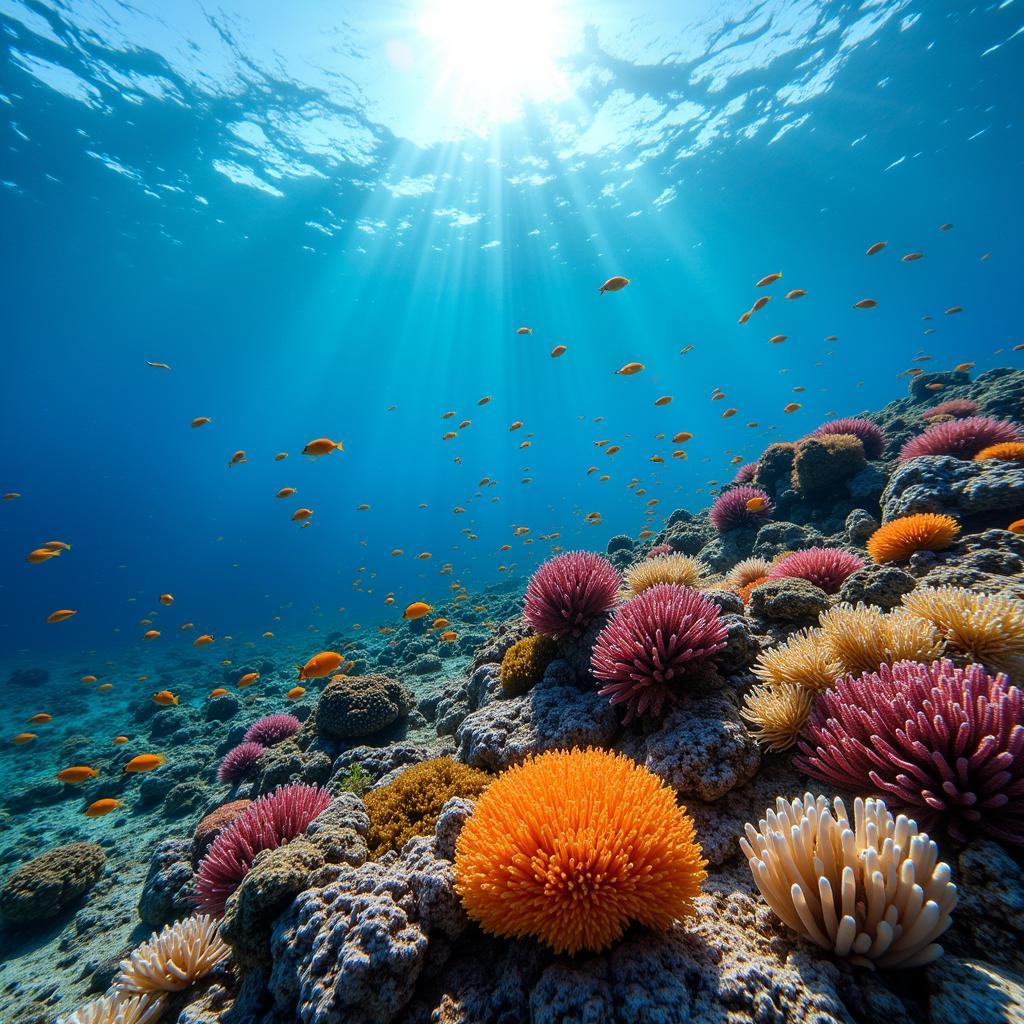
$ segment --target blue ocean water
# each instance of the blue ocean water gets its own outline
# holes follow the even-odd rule
[[[930,367],[1016,365],[1020,323],[1022,22],[1019,3],[829,2],[528,4],[512,16],[500,6],[451,2],[299,4],[2,0],[0,199],[4,302],[0,490],[21,495],[0,504],[0,676],[62,656],[141,657],[147,616],[165,645],[190,643],[178,625],[250,642],[274,633],[397,625],[408,601],[443,602],[454,579],[473,592],[526,575],[557,546],[602,549],[613,534],[654,526],[675,507],[694,509],[770,440],[798,437],[826,418],[876,407],[904,392],[917,355]],[[26,564],[26,553],[53,538],[73,547],[45,564]],[[345,450],[313,461],[300,455],[308,440],[341,439]],[[773,300],[742,326],[736,320],[762,292]],[[612,274],[631,279],[622,292],[598,294]],[[290,519],[300,505],[314,511],[307,529]],[[77,610],[66,623],[46,624],[54,609]],[[646,367],[633,377],[613,372],[631,360]],[[782,280],[763,290],[754,282],[778,270]]]

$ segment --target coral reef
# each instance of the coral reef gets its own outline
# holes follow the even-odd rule
[[[524,616],[531,627],[539,634],[556,639],[569,635],[578,637],[595,618],[612,607],[620,584],[619,574],[608,561],[600,556],[587,551],[574,551],[559,555],[542,565],[532,576],[527,588],[524,604]]]
[[[162,997],[139,995],[127,999],[114,994],[103,996],[88,1003],[70,1015],[59,1019],[56,1024],[155,1024],[164,1012],[166,999]]]
[[[979,411],[977,403],[968,399],[951,399],[939,403],[931,408],[926,410],[922,414],[922,418],[928,421],[947,418],[960,419],[976,415]]]
[[[794,490],[801,493],[805,498],[813,498],[832,491],[836,486],[855,476],[867,466],[864,447],[857,437],[845,433],[809,437],[796,444],[790,482]]]
[[[814,700],[814,691],[798,685],[784,684],[778,686],[764,685],[752,687],[744,697],[744,706],[741,710],[741,716],[756,727],[751,735],[769,750],[785,750],[795,745],[801,731],[809,719]]]
[[[757,526],[769,520],[773,514],[774,506],[768,494],[758,486],[740,485],[727,490],[715,500],[709,512],[709,519],[719,534],[745,526]]]
[[[770,687],[796,686],[813,692],[829,688],[844,671],[844,664],[832,652],[826,640],[824,632],[819,629],[803,629],[792,633],[786,641],[761,653],[752,669],[755,676]]]
[[[121,965],[113,986],[114,993],[129,996],[181,991],[209,973],[221,961],[230,956],[230,950],[219,936],[219,922],[211,916],[200,914],[167,926],[133,951]]]
[[[860,604],[853,606],[840,604],[821,616],[821,637],[826,650],[849,674],[875,671],[882,665],[904,660],[930,662],[942,654],[942,642],[934,626],[904,609],[898,609],[887,614],[877,608]]]
[[[741,845],[756,883],[767,903],[788,927],[820,946],[854,962],[891,968],[920,966],[938,958],[944,950],[935,941],[948,929],[958,896],[949,867],[938,859],[938,847],[906,817],[893,818],[882,801],[856,799],[852,823],[842,800],[836,797],[831,808],[826,797],[807,794],[790,802],[780,797],[756,828],[748,823]]]
[[[519,696],[525,693],[542,678],[545,670],[557,653],[555,642],[548,637],[536,635],[525,637],[510,646],[501,660],[500,679],[502,690],[510,696]]]
[[[613,704],[626,703],[626,722],[638,715],[659,716],[678,690],[692,664],[707,658],[724,648],[727,634],[719,609],[711,600],[694,589],[659,583],[631,599],[619,609],[597,639],[591,663],[594,677],[604,683],[599,692]]]
[[[795,577],[805,579],[828,594],[836,594],[848,576],[864,566],[864,562],[860,557],[844,550],[824,547],[813,547],[783,557],[772,566],[768,574],[769,579],[791,578]]]
[[[492,935],[538,938],[558,952],[605,949],[622,934],[630,920],[663,932],[676,920],[692,915],[705,867],[690,818],[676,804],[675,795],[652,774],[620,755],[576,749],[537,756],[503,774],[478,801],[477,807],[460,834],[456,845],[455,884],[467,913]]]
[[[625,572],[625,581],[631,592],[635,595],[661,583],[697,588],[707,583],[711,574],[710,568],[698,558],[680,554],[670,554],[637,563]]]
[[[222,804],[203,817],[194,829],[190,852],[190,860],[193,866],[197,865],[217,835],[251,805],[251,801],[247,799],[239,799]]]
[[[946,659],[927,666],[908,661],[882,667],[877,672],[844,678],[818,698],[805,736],[801,739],[795,764],[813,777],[852,792],[880,791],[893,808],[913,814],[926,829],[943,828],[960,841],[979,833],[1017,845],[1024,844],[1024,729],[1024,695],[1003,675],[989,676],[980,665],[959,669]]]
[[[14,871],[5,881],[0,891],[0,915],[8,921],[22,924],[31,923],[55,916],[66,906],[79,898],[91,888],[103,874],[106,856],[102,847],[94,843],[77,842],[55,848],[38,855]]]

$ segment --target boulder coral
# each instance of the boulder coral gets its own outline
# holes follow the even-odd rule
[[[415,706],[415,698],[409,689],[400,682],[382,674],[375,673],[361,676],[335,676],[328,682],[317,702],[315,720],[317,731],[330,739],[341,740],[372,735],[390,726]]]
[[[456,842],[455,885],[467,913],[492,935],[538,939],[557,952],[601,951],[620,937],[631,921],[662,932],[692,914],[706,868],[690,817],[676,804],[675,793],[648,771],[624,756],[591,749],[536,756],[503,774],[482,796]]]
[[[94,843],[78,842],[53,848],[37,856],[14,871],[6,880],[0,890],[0,915],[9,922],[25,924],[53,917],[88,891],[102,876],[107,857],[102,847]]]
[[[621,582],[618,573],[607,559],[588,551],[572,551],[557,556],[539,567],[530,579],[524,600],[524,615],[530,626],[539,634],[555,639],[570,636],[579,637],[591,622],[604,612],[612,608]]]
[[[501,661],[500,678],[502,690],[510,696],[519,696],[525,693],[543,677],[544,671],[555,656],[557,650],[555,642],[548,637],[533,635],[521,639],[508,648]]]

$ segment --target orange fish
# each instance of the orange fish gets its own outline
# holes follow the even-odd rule
[[[1024,534],[1024,518],[1013,521],[1007,528],[1008,531],[1017,534]]]
[[[37,734],[26,732],[17,734],[13,737],[11,742],[15,745],[22,745],[31,742],[37,738]]]
[[[516,333],[518,335],[529,335],[533,333],[531,328],[523,326],[517,328]]]
[[[67,550],[71,550],[71,545],[62,541],[48,541],[42,546],[45,548],[57,552]]]
[[[336,450],[340,452],[344,452],[343,443],[333,441],[328,438],[318,438],[306,444],[303,450],[302,454],[315,457],[327,455]]]
[[[737,414],[738,410],[734,408],[727,408],[722,414],[722,418],[729,418]]]
[[[284,452],[280,452],[274,456],[274,461],[282,461],[288,457],[288,453]]]
[[[517,420],[512,423],[509,427],[509,432],[511,432],[520,429],[523,425],[522,421]]]
[[[437,617],[432,624],[432,628],[441,629],[446,628],[449,624],[449,620],[442,617]],[[505,546],[506,548],[509,546]]]
[[[783,411],[786,413],[792,413],[802,408],[801,403],[789,403],[784,407]]]
[[[160,595],[159,599],[160,603],[166,606],[173,604],[174,599],[173,595],[168,593]]]
[[[773,336],[769,340],[769,344],[779,344],[787,340],[787,336],[783,334],[778,334]]]
[[[877,306],[877,301],[872,299],[861,299],[853,304],[853,308],[858,309],[869,309]]]
[[[97,677],[93,675],[86,675],[80,678],[81,683],[93,683],[97,681]]]
[[[87,766],[72,766],[56,773],[55,778],[67,784],[76,785],[98,776],[99,772],[95,769]]]
[[[755,513],[762,511],[765,507],[765,499],[761,497],[756,496],[749,499],[745,504],[747,510]]]
[[[492,400],[492,396],[486,395],[477,400],[477,406],[483,406],[487,404]]]
[[[876,254],[886,247],[887,242],[883,241],[881,242],[877,242],[871,245],[866,251],[866,255],[870,256]]]
[[[261,634],[262,638],[267,639],[273,638],[274,636],[273,632],[268,630],[269,631],[265,631]]]
[[[763,277],[756,283],[755,287],[764,287],[773,283],[782,278],[782,272],[775,272],[777,273],[772,273]]]
[[[208,696],[208,700],[226,695],[229,691],[223,687],[219,687],[212,689]]]
[[[786,294],[785,298],[788,300],[793,300],[807,295],[807,291],[803,289],[798,288],[792,290]]]
[[[117,745],[123,744],[129,741],[129,737],[122,735],[114,737],[112,742]]]
[[[901,258],[902,262],[913,262],[923,258],[924,254],[919,252],[912,252],[905,255]]]
[[[105,692],[109,691],[113,689],[113,684],[108,682],[101,685],[97,687],[97,692]]]
[[[976,364],[973,362],[968,362],[964,363],[961,363],[954,367],[954,372],[965,373],[972,369]]]
[[[752,314],[752,310],[745,311],[739,318],[738,321],[739,324],[743,324],[747,322]]]
[[[291,516],[292,521],[302,521],[310,519],[313,514],[313,510],[306,508],[299,508]]]
[[[52,721],[52,714],[41,712],[32,716],[27,720],[31,724],[44,724]]]
[[[25,560],[30,564],[40,564],[60,555],[60,551],[44,547],[30,551]]]
[[[145,640],[152,640],[157,638],[161,635],[160,631],[154,629],[150,629],[144,633],[142,638]]]
[[[197,428],[209,424],[211,421],[210,417],[201,416],[193,419],[191,423],[191,428]]]
[[[128,773],[144,773],[152,770],[166,763],[166,759],[164,755],[160,754],[140,754],[130,760],[123,768],[123,772]]]
[[[557,345],[551,350],[550,354],[551,358],[557,358],[563,355],[567,350],[567,346],[563,345]]]
[[[237,683],[238,688],[242,689],[247,688],[260,679],[260,673],[256,672],[249,672],[240,677]]]
[[[21,492],[7,492],[2,496],[2,500],[9,501],[14,500],[21,497]]]
[[[692,433],[686,431],[675,434],[671,440],[675,444],[685,443],[693,437]]]
[[[613,276],[606,280],[599,290],[599,295],[607,292],[616,292],[621,290],[627,286],[630,282],[628,278],[621,276]]]
[[[215,638],[209,634],[202,634],[193,640],[193,645],[195,648],[206,646],[215,642]]]
[[[299,668],[299,680],[318,678],[324,678],[340,666],[344,659],[341,655],[331,651],[325,651],[319,653],[312,658],[303,666]]]
[[[286,695],[289,700],[296,700],[302,697],[306,691],[304,687],[300,686],[295,686],[288,691]]]
[[[764,295],[759,297],[752,306],[750,312],[751,314],[758,311],[770,302],[772,296],[768,295]]]
[[[655,400],[655,406],[664,406],[671,403],[673,400],[673,396],[662,396]]]
[[[630,375],[634,375],[644,370],[645,368],[644,364],[637,362],[628,362],[618,370],[614,374],[627,376]]]
[[[168,370],[172,369],[169,365],[163,362],[156,362],[147,360],[147,365],[154,368],[158,368]]]
[[[402,618],[405,620],[413,620],[421,618],[433,610],[432,606],[422,601],[418,601],[409,604],[403,613]]]
[[[277,492],[276,497],[279,499],[287,498],[296,493],[296,488],[292,487],[284,487]]]
[[[180,702],[178,697],[168,690],[163,690],[157,692],[152,695],[153,702],[163,707],[178,705]]]
[[[944,311],[945,315],[952,315],[957,314],[963,311],[963,306],[952,306]]]
[[[91,818],[100,817],[110,813],[118,807],[124,806],[122,801],[111,798],[102,798],[95,801],[91,804],[83,812],[84,815]]]
[[[46,621],[49,623],[55,623],[64,621],[71,618],[76,614],[77,610],[61,609],[48,614]]]
[[[237,450],[231,457],[229,461],[229,468],[235,465],[247,462],[246,454],[244,450]]]

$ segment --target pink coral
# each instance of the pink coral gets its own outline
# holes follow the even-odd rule
[[[263,746],[271,746],[295,734],[301,729],[302,723],[295,715],[281,713],[264,716],[251,725],[244,735],[243,742],[257,743]]]
[[[249,776],[256,766],[264,752],[264,746],[258,742],[246,741],[234,747],[226,753],[218,768],[217,775],[218,780],[223,783],[236,784]]]
[[[812,547],[786,556],[773,566],[768,574],[770,579],[798,577],[807,580],[831,595],[836,593],[849,575],[865,566],[864,560],[858,556],[840,549],[821,547]]]
[[[591,662],[592,675],[606,683],[599,692],[609,697],[612,704],[627,703],[626,723],[638,715],[659,715],[678,687],[692,663],[713,655],[726,645],[727,628],[716,605],[695,589],[671,584],[658,584],[644,591],[619,608],[596,640]]]
[[[712,525],[721,533],[743,526],[761,525],[769,520],[774,510],[770,497],[765,491],[757,487],[746,485],[741,485],[730,489],[719,496],[710,509],[709,516]],[[762,504],[754,509],[748,508],[748,503],[760,498]]]
[[[648,553],[648,558],[655,558],[665,556],[672,554],[674,550],[670,544],[665,543],[652,546]]]
[[[885,451],[887,440],[885,433],[879,426],[864,418],[848,417],[826,422],[814,430],[810,436],[818,437],[828,435],[851,435],[857,437],[862,443],[865,455],[869,459],[879,459]]]
[[[1015,845],[1024,845],[1024,694],[1003,675],[990,676],[978,663],[961,670],[946,659],[927,665],[906,661],[855,678],[850,675],[819,695],[793,765],[815,778],[856,793],[880,792],[890,807],[906,813],[929,833],[939,825],[960,841],[981,833]]]
[[[238,888],[259,852],[284,845],[305,831],[307,827],[331,802],[331,794],[317,786],[295,783],[278,788],[271,794],[260,797],[218,835],[199,864],[195,886],[196,901],[202,911],[218,917],[222,916],[227,898]]]
[[[982,416],[972,416],[932,424],[921,433],[904,444],[900,457],[905,460],[923,456],[947,455],[962,459],[970,459],[984,448],[1001,443],[1024,440],[1024,431],[1013,422]]]
[[[926,420],[930,420],[936,417],[951,417],[955,419],[960,419],[976,415],[979,410],[977,403],[968,399],[952,399],[939,403],[931,408],[924,411],[922,417]]]
[[[621,581],[616,569],[604,557],[588,551],[572,551],[555,557],[538,568],[530,580],[525,597],[524,615],[531,627],[539,634],[557,639],[568,635],[579,636],[596,617],[612,607]]]

